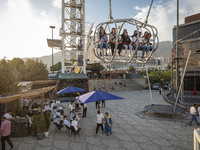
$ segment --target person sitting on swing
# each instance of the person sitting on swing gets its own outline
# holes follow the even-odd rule
[[[150,49],[150,46],[148,46],[148,40],[149,42],[148,38],[148,34],[147,30],[144,34],[143,38],[142,39],[142,46],[141,47],[143,51],[142,52],[142,57],[140,58],[144,58],[145,54],[146,51],[146,57]]]
[[[141,49],[142,44],[142,40],[141,37],[142,33],[140,31],[139,34],[139,38],[137,38],[137,30],[135,30],[133,35],[132,38],[131,45],[133,45],[133,48],[136,50],[137,42],[138,44],[139,42],[138,47],[138,49]],[[135,56],[137,59],[137,51],[136,51]]]
[[[129,47],[130,51],[130,54],[128,55],[132,55],[131,54],[132,47],[130,37],[128,36],[128,32],[124,32],[124,35],[120,38],[122,38],[122,44],[125,50],[126,55],[127,54],[127,50]]]
[[[110,42],[109,43],[111,47],[112,57],[114,55],[114,51],[116,43],[118,44],[118,42],[116,42],[116,29],[114,28],[112,28],[112,32],[110,33],[109,40]],[[119,46],[121,45],[116,46],[120,49]]]
[[[103,55],[104,57],[103,48],[104,46],[106,50],[106,55],[108,55],[107,52],[109,45],[107,42],[108,41],[107,34],[106,34],[104,29],[101,29],[99,34],[99,38],[97,42],[99,42],[100,54],[101,57]]]

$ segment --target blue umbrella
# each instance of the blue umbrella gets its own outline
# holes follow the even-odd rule
[[[59,95],[60,94],[70,93],[81,92],[85,92],[85,90],[83,89],[72,86],[68,86],[67,88],[63,89],[56,93]]]
[[[82,103],[86,103],[99,101],[106,100],[110,100],[125,99],[123,98],[109,93],[102,91],[97,90],[90,92],[77,97]]]

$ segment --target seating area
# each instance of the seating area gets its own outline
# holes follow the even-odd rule
[[[139,57],[144,58],[148,56],[149,51],[152,51],[152,43],[150,42],[151,40],[151,33],[147,31],[146,30],[142,36],[142,32],[139,32],[139,35],[137,35],[138,33],[136,29],[133,34],[134,35],[128,35],[127,29],[124,29],[123,32],[117,40],[116,37],[116,29],[114,28],[112,28],[112,32],[108,34],[106,34],[105,29],[102,28],[104,27],[100,27],[99,31],[99,35],[97,43],[98,52],[97,52],[100,57],[113,56],[115,52],[119,56],[124,56],[128,58],[129,57],[134,56],[135,58]],[[117,46],[117,52],[116,49],[116,43],[118,43]],[[141,51],[139,55],[138,54],[139,51]]]

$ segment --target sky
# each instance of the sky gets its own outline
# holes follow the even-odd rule
[[[56,27],[53,34],[54,38],[58,39],[62,38],[59,35],[59,30],[61,26],[61,0],[0,0],[0,59],[4,58],[11,59],[15,57],[21,57],[19,58],[30,57],[38,57],[46,55],[51,55],[52,51],[47,44],[47,38],[51,38],[52,30],[48,27],[52,25]],[[158,30],[158,34],[160,41],[167,41],[172,40],[172,29],[176,23],[176,7],[177,0],[155,0],[149,17],[149,24],[155,26]],[[112,0],[112,14],[115,19],[119,19],[128,18],[132,17],[140,21],[144,21],[150,4],[152,0]],[[109,0],[86,0],[86,12],[85,16],[86,18],[86,22],[98,24],[101,22],[104,22],[108,20],[109,10]],[[193,14],[200,13],[199,9],[200,7],[200,0],[180,0],[180,8],[179,13],[180,17],[180,24],[184,23],[184,19],[185,17]],[[60,51],[55,49],[54,53]]]

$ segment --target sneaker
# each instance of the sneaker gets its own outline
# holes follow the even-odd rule
[[[192,124],[189,124],[189,126],[192,126]]]
[[[109,134],[106,134],[107,137]]]

